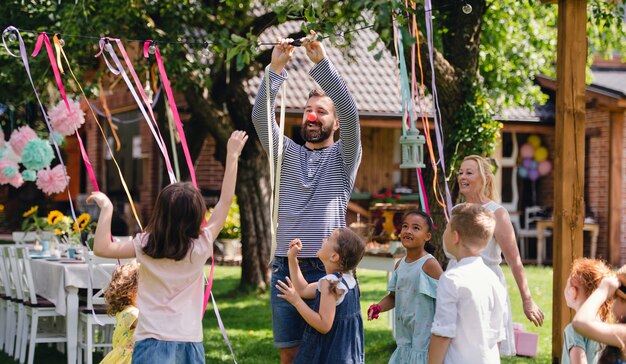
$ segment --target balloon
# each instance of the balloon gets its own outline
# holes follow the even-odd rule
[[[532,170],[536,170],[538,165],[537,161],[535,160],[531,160],[530,165],[529,171]]]
[[[529,158],[524,158],[522,161],[522,166],[527,169],[531,169],[532,168],[532,164],[533,160]]]
[[[551,162],[547,160],[544,160],[538,164],[538,169],[540,176],[545,176],[551,173],[552,167]]]
[[[523,167],[519,167],[518,170],[518,175],[522,178],[527,178],[528,176],[528,171],[527,169]]]
[[[528,178],[532,181],[536,181],[540,176],[539,171],[535,169],[528,171]]]
[[[541,144],[541,140],[539,136],[535,134],[531,135],[530,135],[527,140],[527,143],[531,145],[535,148],[538,148]]]
[[[546,147],[541,146],[534,151],[534,157],[537,162],[541,162],[547,160],[548,155],[548,151]]]
[[[530,144],[523,144],[520,150],[520,154],[522,158],[533,158],[534,154],[534,147]]]

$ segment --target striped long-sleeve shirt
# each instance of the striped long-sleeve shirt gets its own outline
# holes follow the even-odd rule
[[[343,80],[329,59],[325,58],[311,69],[310,75],[334,102],[340,126],[340,139],[330,147],[318,150],[311,150],[285,137],[280,183],[276,256],[286,257],[291,239],[300,238],[304,247],[298,257],[307,258],[315,257],[317,250],[321,247],[322,239],[330,235],[335,228],[345,227],[345,214],[355,180],[362,153],[358,112],[356,105]],[[269,147],[265,77],[262,79],[252,112],[252,120],[263,147],[267,152]],[[275,99],[281,84],[287,77],[286,71],[277,74],[269,70],[271,110],[275,110]],[[273,137],[274,162],[276,166],[278,143],[278,127],[275,121],[275,113],[271,112],[271,121]]]

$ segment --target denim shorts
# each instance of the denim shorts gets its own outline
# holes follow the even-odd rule
[[[289,348],[298,346],[302,343],[302,338],[306,325],[305,321],[294,307],[289,302],[282,298],[276,296],[280,293],[275,286],[279,280],[286,282],[285,277],[289,275],[288,261],[286,257],[275,257],[272,268],[270,300],[272,312],[272,321],[274,337],[274,346],[278,348]],[[317,258],[304,258],[299,260],[299,265],[303,275],[307,282],[311,283],[316,282],[326,275],[325,269],[323,263]],[[304,300],[311,308],[316,299]]]
[[[205,363],[205,356],[203,342],[185,342],[163,341],[150,338],[142,340],[136,342],[133,350],[132,363],[139,364],[151,364],[155,363],[166,364],[188,364]]]

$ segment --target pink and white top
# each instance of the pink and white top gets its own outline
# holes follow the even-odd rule
[[[198,239],[194,241],[193,247],[185,258],[179,261],[171,259],[155,259],[144,254],[142,248],[147,243],[148,234],[142,233],[135,236],[133,243],[139,268],[137,303],[139,314],[134,335],[135,341],[151,338],[163,341],[198,342],[203,342],[202,322],[203,306],[203,272],[205,263],[212,253],[212,247],[213,237],[208,229],[203,229]]]

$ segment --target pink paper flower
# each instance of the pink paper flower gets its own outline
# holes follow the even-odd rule
[[[17,155],[21,156],[24,146],[31,140],[38,137],[35,131],[28,126],[23,126],[18,128],[13,131],[9,140],[9,144],[10,144],[13,150]]]
[[[41,170],[37,172],[37,179],[36,184],[38,188],[48,195],[62,192],[66,189],[69,178],[69,175],[66,181],[65,171],[62,165],[60,164],[51,169],[46,168]]]
[[[6,147],[4,146],[6,145],[5,136],[3,130],[0,129],[0,148]]]
[[[13,175],[13,176],[9,181],[9,185],[10,183],[13,187],[18,188],[22,186],[24,182],[22,175],[18,172]]]
[[[68,111],[64,101],[62,100],[48,112],[49,119],[53,130],[60,134],[60,135],[67,136],[74,134],[76,129],[80,128],[85,121],[85,115],[80,106],[79,102],[70,99],[69,102],[71,113],[68,113]]]

